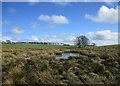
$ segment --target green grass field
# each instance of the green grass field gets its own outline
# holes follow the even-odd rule
[[[56,45],[51,45],[37,44],[2,44],[2,48],[5,49],[57,49],[55,48],[61,49],[59,48],[63,49],[61,48],[68,49],[79,49],[77,46],[70,46]],[[118,49],[120,46],[120,45],[111,45],[107,46],[97,46],[91,47],[93,46],[81,47],[80,49],[84,49],[97,50],[118,50]]]
[[[55,45],[51,45],[37,44],[2,44],[2,48],[4,49],[5,48],[17,48],[15,49],[24,48],[28,48],[41,49],[54,48],[78,48],[75,46],[69,46]]]

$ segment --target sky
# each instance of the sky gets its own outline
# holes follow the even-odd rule
[[[91,43],[95,43],[99,46],[104,45],[118,44],[118,6],[117,2],[35,2],[37,3],[31,2],[2,2],[2,21],[0,21],[0,25],[2,25],[2,41],[8,40],[17,41],[26,41],[45,42],[57,42],[70,44],[74,44],[76,36],[84,35],[89,39]]]

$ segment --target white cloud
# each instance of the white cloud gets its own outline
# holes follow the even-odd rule
[[[10,36],[4,36],[0,35],[0,42],[3,42],[1,41],[6,42],[6,40],[9,40],[13,42],[17,42],[21,40],[11,38]]]
[[[59,5],[65,7],[65,6],[69,6],[70,4],[70,2],[53,2],[53,4]]]
[[[118,22],[118,7],[114,8],[109,8],[105,6],[102,6],[99,10],[97,16],[93,16],[88,14],[85,15],[86,18],[91,20],[95,22],[103,22],[110,23],[114,23]]]
[[[94,32],[88,32],[87,35],[89,36],[93,36],[94,34]]]
[[[11,40],[11,37],[7,36],[3,36],[2,32],[1,34],[0,32],[0,42],[8,40]]]
[[[29,41],[33,41],[34,42],[39,41],[39,38],[33,35],[32,37],[28,38]]]
[[[111,2],[116,1],[118,0],[102,0],[105,2]]]
[[[37,42],[35,41],[40,42],[50,42],[63,43],[70,44],[74,44],[75,38],[76,36],[73,34],[60,34],[50,35],[46,34],[42,36],[33,36],[29,38],[28,37],[28,41],[32,41],[35,42],[33,41]]]
[[[38,2],[42,0],[40,0],[29,0],[29,2]]]
[[[40,28],[39,27],[38,23],[36,22],[32,22],[30,23],[31,27],[31,28],[36,29]]]
[[[29,0],[29,5],[32,6],[36,4],[36,3],[40,1],[41,0]]]
[[[60,15],[54,15],[50,16],[46,15],[41,15],[37,18],[42,21],[49,22],[51,25],[51,23],[54,24],[69,24],[69,23],[68,19],[64,16]]]
[[[12,40],[11,39],[11,37],[5,36],[0,36],[0,41]]]
[[[22,28],[20,27],[16,27],[12,29],[11,32],[15,34],[21,34],[25,32],[26,31]]]
[[[50,21],[51,19],[51,17],[47,15],[40,15],[38,18],[39,20],[44,21]]]
[[[118,32],[113,32],[109,30],[103,30],[101,31],[93,32],[89,32],[86,34],[94,40],[91,41],[95,42],[98,46],[104,45],[107,45],[118,44]]]
[[[58,24],[68,24],[69,23],[68,19],[64,16],[60,15],[59,16],[55,15],[54,14],[51,18],[53,22],[53,23]]]
[[[8,11],[10,13],[15,13],[16,11],[16,9],[14,8],[9,8]]]

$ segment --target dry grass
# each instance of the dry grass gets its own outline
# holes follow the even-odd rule
[[[51,49],[3,49],[3,55],[2,53],[3,63],[3,84],[42,84],[40,83],[47,84],[100,84],[105,83],[103,84],[115,83],[119,83],[120,77],[120,62],[119,55],[116,49],[112,49],[108,50],[107,49],[91,48],[84,48],[80,49],[70,48],[71,49],[65,48],[53,48]],[[67,52],[80,53],[80,56],[78,57],[71,58],[67,60],[60,60],[60,61],[55,59],[56,55],[59,55],[63,53],[63,52]],[[101,51],[102,49],[102,53]]]

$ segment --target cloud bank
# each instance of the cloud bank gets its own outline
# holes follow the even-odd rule
[[[40,42],[51,42],[64,43],[73,45],[75,40],[75,35],[71,34],[56,34],[52,35],[46,34],[42,36],[34,36],[34,35],[29,38],[28,37],[28,41],[34,41],[37,42],[35,41]]]
[[[85,18],[92,20],[90,21],[98,22],[111,23],[117,23],[118,21],[118,7],[114,8],[109,8],[103,5],[99,10],[96,16],[95,16],[88,14],[85,15]]]
[[[101,30],[103,31],[92,32],[88,32],[87,35],[92,38],[92,42],[95,42],[98,46],[107,45],[118,44],[118,35],[120,35],[120,34],[117,33],[119,32],[113,32],[110,30]]]

